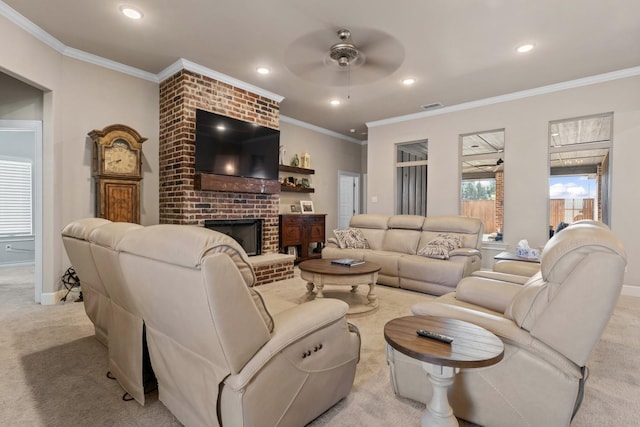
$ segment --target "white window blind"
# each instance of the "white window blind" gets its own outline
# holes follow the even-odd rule
[[[14,161],[4,160],[0,159],[0,235],[32,235],[32,166],[30,162]]]

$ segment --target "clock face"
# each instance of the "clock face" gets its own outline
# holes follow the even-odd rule
[[[127,174],[137,174],[137,153],[123,140],[117,140],[109,147],[104,147],[104,173]]]

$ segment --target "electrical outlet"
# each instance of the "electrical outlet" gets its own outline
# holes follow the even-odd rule
[[[5,251],[11,251],[12,249],[12,248],[11,244],[6,244],[5,247]]]

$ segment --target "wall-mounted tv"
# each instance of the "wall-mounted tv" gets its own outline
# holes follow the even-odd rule
[[[195,172],[273,180],[278,180],[279,142],[280,131],[266,127],[197,109],[196,114],[195,166]]]

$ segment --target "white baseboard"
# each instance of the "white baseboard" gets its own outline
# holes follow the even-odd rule
[[[41,302],[40,300],[41,305],[51,305],[59,303],[61,299],[66,291],[66,289],[61,289],[55,292],[49,293],[42,292],[41,296]]]
[[[635,286],[623,285],[622,292],[621,290],[621,295],[640,297],[640,286]]]

